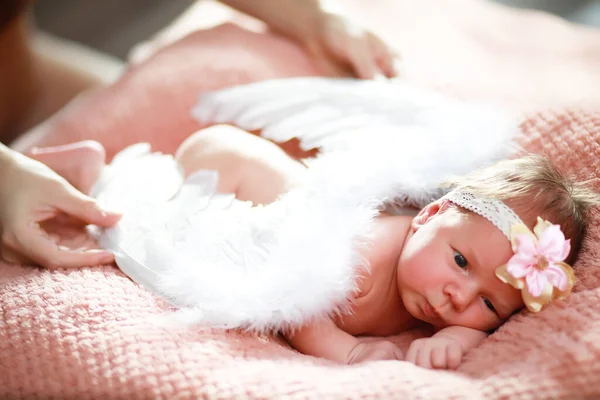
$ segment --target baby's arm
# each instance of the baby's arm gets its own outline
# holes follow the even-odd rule
[[[183,168],[187,176],[200,169],[211,169],[219,172],[218,191],[226,193],[235,193],[238,198],[260,204],[267,204],[273,201],[281,194],[302,183],[306,169],[302,164],[289,157],[283,150],[273,143],[237,128],[225,125],[218,125],[199,131],[187,139],[179,148],[176,154],[176,158]]]
[[[331,318],[325,318],[302,327],[289,334],[285,335],[291,345],[297,350],[305,354],[312,355],[347,364],[353,364],[366,361],[381,360],[403,360],[403,355],[399,348],[391,342],[384,340],[369,342],[362,341],[339,328]]]
[[[475,347],[483,341],[488,335],[486,332],[459,326],[452,326],[442,329],[429,338],[424,338],[413,341],[409,347],[405,360],[426,368],[455,369],[460,365],[463,355],[469,350]]]

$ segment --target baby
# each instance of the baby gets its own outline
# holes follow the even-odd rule
[[[538,156],[529,156],[496,164],[449,183],[453,191],[417,212],[381,213],[375,220],[371,242],[359,249],[371,268],[358,280],[358,289],[353,295],[350,313],[314,321],[284,334],[291,345],[300,352],[348,364],[372,360],[407,360],[423,367],[452,369],[458,367],[465,352],[477,345],[492,331],[525,306],[534,312],[553,299],[567,296],[573,284],[572,270],[563,260],[572,264],[580,248],[585,228],[585,215],[589,207],[598,204],[598,196],[582,186],[568,182],[547,160]],[[188,175],[203,168],[219,171],[218,190],[258,204],[270,203],[295,186],[302,185],[307,171],[304,165],[287,154],[277,145],[233,127],[215,126],[192,135],[177,149],[176,158]],[[84,142],[59,148],[34,150],[30,155],[52,167],[84,192],[89,191],[103,166],[104,150],[96,143]],[[405,355],[387,338],[422,324],[433,326],[435,333],[432,337],[414,340]]]

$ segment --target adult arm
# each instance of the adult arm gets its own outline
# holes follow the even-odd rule
[[[396,53],[379,36],[340,14],[327,9],[321,0],[219,0],[223,3],[240,11],[263,21],[274,31],[278,32],[296,41],[302,45],[314,56],[331,58],[335,61],[351,68],[357,78],[370,79],[380,76],[394,77],[398,75]]]

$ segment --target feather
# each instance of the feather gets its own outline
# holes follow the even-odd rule
[[[442,121],[464,127],[468,118],[468,125],[473,126],[478,118],[482,123],[480,137],[484,137],[488,130],[504,131],[514,127],[516,121],[505,112],[481,103],[467,103],[445,97],[437,93],[417,87],[399,79],[373,81],[311,77],[303,77],[264,81],[202,94],[197,104],[192,110],[192,115],[202,123],[230,123],[248,130],[263,129],[262,136],[277,142],[284,142],[292,138],[299,138],[304,150],[327,147],[327,143],[333,141],[337,147],[344,137],[357,134],[371,137],[381,131],[388,133],[395,132],[401,135],[405,127],[421,126],[434,121]],[[455,111],[459,114],[448,118],[449,111]]]
[[[272,140],[283,141],[298,135],[306,148],[321,147],[324,153],[310,162],[306,185],[292,190],[270,205],[257,207],[216,191],[218,175],[215,171],[200,171],[184,180],[180,168],[171,156],[151,152],[148,144],[135,145],[118,154],[106,170],[92,192],[101,204],[124,212],[122,220],[113,228],[95,231],[101,245],[115,252],[118,266],[135,281],[167,300],[181,310],[176,315],[179,321],[216,327],[268,331],[293,328],[312,319],[348,311],[348,298],[356,288],[356,279],[368,267],[357,252],[357,244],[368,242],[374,217],[386,206],[424,205],[442,195],[439,183],[451,174],[461,174],[510,154],[510,144],[516,130],[512,117],[492,107],[459,102],[394,81],[388,83],[316,78],[300,78],[262,82],[204,94],[192,113],[203,122],[235,122],[248,129],[261,128]]]

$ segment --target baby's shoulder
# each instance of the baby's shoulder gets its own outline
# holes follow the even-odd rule
[[[356,282],[356,289],[354,299],[359,299],[363,298],[369,294],[372,289],[374,285],[374,277],[370,269],[365,269],[357,275]]]

